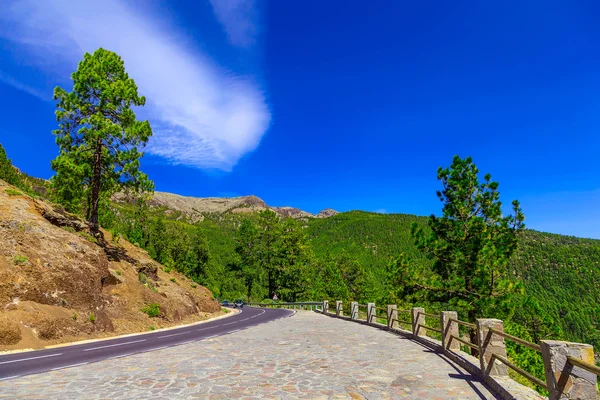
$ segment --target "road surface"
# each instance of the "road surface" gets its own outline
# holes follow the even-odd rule
[[[0,380],[16,378],[21,376],[83,365],[108,359],[121,358],[134,354],[158,350],[237,332],[244,329],[281,318],[293,315],[293,311],[281,309],[263,309],[246,307],[237,315],[201,324],[137,335],[132,335],[87,343],[34,351],[8,354],[0,356]]]

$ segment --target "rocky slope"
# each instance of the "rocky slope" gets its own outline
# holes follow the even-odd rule
[[[221,313],[220,306],[207,289],[192,282],[183,276],[162,266],[151,259],[146,252],[123,240],[115,241],[104,231],[104,240],[94,238],[89,235],[85,223],[48,203],[27,196],[14,187],[0,180],[0,350],[27,348],[39,348],[49,344],[135,332],[201,320]],[[158,316],[151,317],[141,310],[153,304]]]
[[[327,218],[338,213],[337,211],[330,209],[323,210],[316,215],[293,207],[272,207],[268,205],[261,198],[254,196],[245,196],[230,198],[200,198],[183,196],[164,192],[155,192],[152,196],[149,202],[150,206],[157,207],[164,207],[172,211],[180,212],[192,221],[199,221],[203,219],[203,213],[241,213],[258,212],[267,209],[271,209],[279,215],[283,217],[290,217],[298,219],[319,218]],[[127,201],[127,199],[123,194],[114,196],[116,201]]]

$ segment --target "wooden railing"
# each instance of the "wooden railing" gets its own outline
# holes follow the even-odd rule
[[[374,303],[362,304],[350,302],[350,315],[345,316],[342,302],[338,300],[332,310],[328,307],[328,302],[324,301],[321,308],[322,312],[398,332],[439,347],[442,351],[469,369],[467,362],[473,372],[479,374],[486,380],[493,380],[499,377],[508,376],[508,368],[540,387],[548,389],[551,399],[577,398],[583,400],[598,400],[597,376],[600,376],[600,368],[593,363],[594,359],[593,346],[567,342],[542,340],[539,345],[504,332],[503,321],[495,319],[478,319],[475,323],[459,320],[456,312],[446,311],[439,314],[426,313],[423,308],[413,308],[409,310],[400,310],[394,305],[383,307],[376,307]],[[541,379],[513,363],[507,356],[505,343],[506,339],[541,354],[546,370],[546,379]],[[459,335],[459,327],[463,327],[472,331],[477,339],[476,344]],[[467,361],[472,356],[461,351],[461,345],[470,348],[478,359],[479,365]],[[435,332],[442,341],[426,337],[427,331]],[[410,321],[397,318],[399,314],[411,314]],[[426,318],[435,319],[435,323],[426,323]],[[400,328],[400,324],[410,327],[410,331]],[[365,314],[358,311],[366,308],[366,318],[361,318]],[[385,320],[387,324],[379,324],[378,320]]]
[[[247,303],[246,305],[250,307],[271,308],[284,308],[289,309],[312,310],[322,310],[323,302],[276,302],[272,303]]]

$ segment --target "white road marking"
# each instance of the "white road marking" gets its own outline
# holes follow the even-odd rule
[[[167,348],[169,346],[163,346],[161,347],[155,348],[148,350],[151,351],[155,351]]]
[[[245,321],[249,319],[250,318],[246,318],[239,321],[240,322]]]
[[[190,341],[183,342],[181,343],[176,344],[178,345],[183,345],[188,344],[196,341],[194,340],[190,340]]]
[[[67,368],[79,366],[88,364],[88,362],[85,362],[81,363],[75,364],[59,367],[51,369],[51,371],[59,370]]]
[[[157,337],[160,338],[165,338],[170,337],[177,336],[185,334],[191,333],[191,331],[185,331],[187,332],[183,332],[167,335]]]
[[[202,331],[212,329],[219,327],[221,326],[214,326],[216,327],[212,327],[206,328],[198,329],[195,331]]]
[[[236,333],[234,332],[238,332],[241,330],[239,329],[237,330],[227,332],[227,334]]]
[[[31,357],[27,358],[14,360],[8,361],[0,362],[0,364],[7,364],[12,363],[25,361],[37,359],[52,357],[59,356],[63,354],[64,353],[57,353],[55,354],[47,355],[35,357]]]
[[[83,350],[84,352],[101,349],[119,346],[130,344],[138,343],[147,341],[145,340],[147,339],[143,339],[141,340],[133,341],[129,342],[121,343],[110,345],[102,346],[86,349]]]
[[[249,318],[254,318],[259,316],[265,313],[267,311],[263,310],[262,311],[260,314],[255,315],[255,316]]]
[[[223,326],[225,326],[237,323],[239,321],[233,321],[235,322],[226,323],[228,324],[223,324]]]
[[[201,339],[204,340],[209,339],[220,336],[218,335],[214,335],[207,337]]]
[[[117,359],[133,355],[136,353],[127,353],[127,354],[116,356],[111,358],[113,359]]]
[[[8,376],[10,377],[0,378],[0,381],[11,379],[21,377],[19,376]]]

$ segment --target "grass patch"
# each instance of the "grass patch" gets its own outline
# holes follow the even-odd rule
[[[151,318],[160,316],[161,312],[159,303],[152,303],[139,310],[147,314]]]
[[[77,320],[78,317],[78,313],[76,312],[74,312],[72,316],[72,318],[74,321]]]
[[[116,275],[121,276],[122,274],[120,270],[115,270]]]
[[[152,331],[156,330],[156,327],[154,325],[150,325],[152,326],[149,326],[149,330]]]
[[[148,278],[144,273],[140,272],[138,275],[139,282],[144,285],[146,285],[148,282]]]
[[[66,231],[71,233],[76,234],[77,232],[73,227],[69,226],[63,226],[62,229]]]
[[[96,322],[96,318],[94,312],[91,312],[89,316],[89,320],[91,323],[95,323]]]
[[[230,310],[226,308],[223,307],[222,309],[222,313],[223,312],[226,314],[230,312]]]
[[[170,281],[174,283],[176,283],[176,279],[175,278],[171,278]]]
[[[15,255],[12,260],[13,264],[18,265],[22,265],[26,264],[29,260],[27,256],[21,255]]]
[[[196,284],[192,283],[191,286],[192,288],[196,288],[198,286]]]
[[[5,189],[5,192],[10,196],[18,196],[23,195],[23,193],[17,190],[11,189]]]
[[[169,274],[171,273],[172,269],[171,267],[165,267],[164,266],[163,271]]]
[[[78,232],[78,235],[83,238],[93,243],[98,244],[98,242],[96,238],[90,234],[86,232]]]

